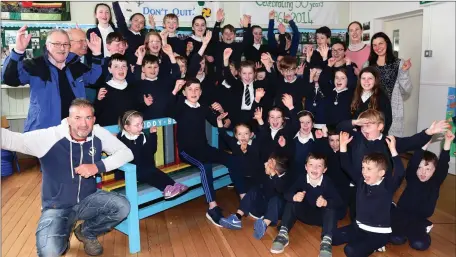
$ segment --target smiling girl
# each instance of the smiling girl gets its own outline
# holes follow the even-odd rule
[[[355,74],[358,75],[364,63],[368,60],[370,51],[369,45],[362,42],[362,37],[363,31],[361,23],[357,21],[354,21],[349,24],[347,31],[347,37],[346,42],[349,42],[348,48],[345,54],[352,62],[356,63],[357,67],[355,67]]]

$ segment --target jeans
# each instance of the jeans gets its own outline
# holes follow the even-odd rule
[[[99,190],[90,195],[71,208],[63,209],[43,209],[36,232],[36,244],[38,256],[42,257],[53,256],[60,256],[66,251],[69,246],[69,239],[75,223],[79,220],[84,220],[81,230],[83,235],[89,239],[95,239],[100,235],[109,231],[127,217],[130,211],[130,204],[126,198],[114,192],[107,192]]]

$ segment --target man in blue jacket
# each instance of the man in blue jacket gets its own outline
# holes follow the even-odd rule
[[[76,238],[83,242],[85,252],[92,257],[102,254],[103,248],[96,237],[109,231],[127,217],[131,208],[127,198],[116,193],[97,190],[96,185],[95,175],[116,169],[133,159],[133,155],[130,149],[108,131],[98,125],[94,125],[95,121],[93,105],[86,99],[75,99],[69,109],[69,117],[62,120],[60,125],[44,129],[36,130],[22,134],[1,128],[1,148],[20,152],[40,158],[42,173],[42,211],[36,233],[36,246],[39,257],[53,257],[63,255],[69,248],[69,238],[76,221],[83,220],[84,222],[76,227],[74,231]],[[110,156],[105,159],[101,159],[102,152],[106,152]]]
[[[87,46],[92,50],[93,55],[93,64],[91,69],[81,63],[77,55],[69,52],[70,48],[70,41],[68,35],[64,30],[58,29],[51,30],[48,34],[44,55],[28,60],[24,60],[24,53],[31,39],[31,34],[25,35],[27,27],[25,24],[17,33],[16,40],[16,45],[14,49],[6,59],[2,71],[2,82],[11,86],[30,85],[30,104],[28,113],[23,130],[26,132],[58,125],[62,119],[68,117],[68,112],[71,102],[76,98],[86,98],[85,87],[89,84],[94,84],[101,74],[101,39],[93,33]]]

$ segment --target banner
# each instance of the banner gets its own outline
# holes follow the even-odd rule
[[[284,18],[286,14],[291,14],[298,27],[309,26],[321,26],[339,24],[339,19],[338,2],[311,2],[289,1],[257,1],[253,2],[241,2],[240,4],[241,14],[247,14],[252,16],[252,24],[267,25],[269,21],[269,13],[271,10],[275,10],[275,22],[284,22]]]
[[[446,120],[451,124],[451,128],[453,133],[456,133],[456,87],[452,87],[448,88],[447,106],[446,115]],[[456,157],[456,142],[455,144],[456,138],[451,145],[450,152],[450,157]]]
[[[125,2],[118,2],[126,19],[129,19],[132,14],[136,13],[140,13],[147,17],[149,14],[153,14],[157,27],[162,25],[164,16],[171,13],[176,14],[179,18],[179,23],[191,23],[194,16],[201,15],[205,17],[207,22],[215,22],[215,18],[218,7],[218,3],[214,2],[201,1],[181,2],[175,1],[161,2],[132,1]]]

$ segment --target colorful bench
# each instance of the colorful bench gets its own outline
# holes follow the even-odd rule
[[[127,218],[115,228],[129,237],[129,245],[130,253],[136,253],[140,251],[140,241],[139,220],[148,217],[157,213],[204,195],[201,185],[200,171],[195,167],[189,167],[185,164],[176,164],[182,166],[167,168],[170,169],[180,169],[169,174],[172,178],[181,183],[190,187],[189,191],[185,194],[175,199],[165,201],[161,192],[157,189],[146,184],[137,184],[136,169],[135,165],[127,163],[118,169],[125,171],[125,181],[118,181],[107,185],[103,190],[118,192],[126,196],[130,203],[131,209]],[[226,166],[218,165],[212,167],[214,179],[214,189],[219,189],[232,183]],[[161,127],[172,126],[176,123],[172,118],[163,118],[162,119],[150,120],[144,122],[144,129],[148,129],[153,126]],[[218,147],[218,132],[216,128],[211,127],[210,140],[212,146]],[[112,133],[119,133],[119,127],[117,125],[104,127]],[[98,177],[98,182],[102,184],[102,179]],[[139,208],[142,204],[147,204],[147,206]]]

